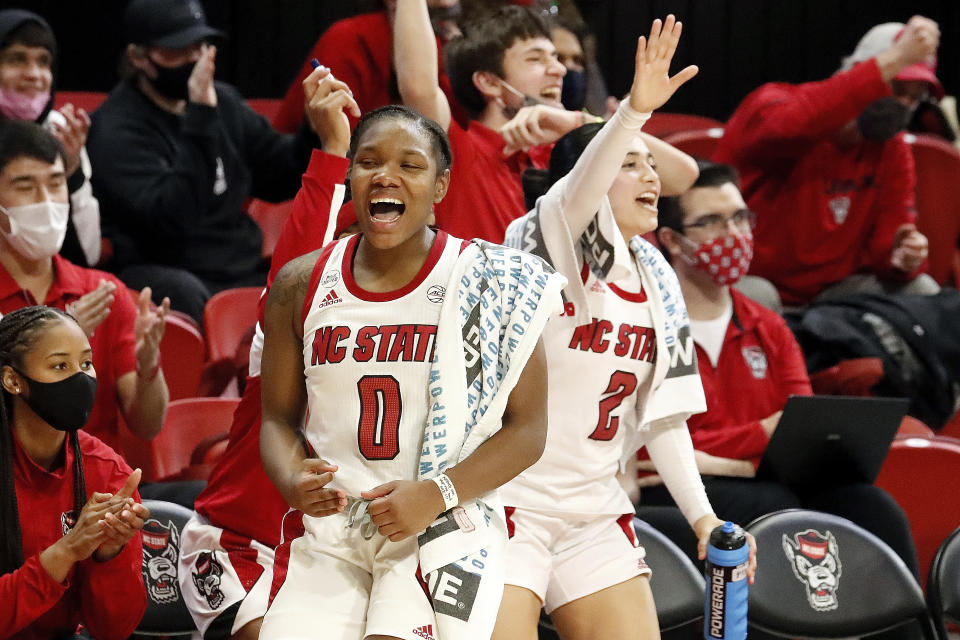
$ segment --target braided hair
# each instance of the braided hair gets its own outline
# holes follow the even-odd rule
[[[350,158],[354,157],[360,141],[368,128],[377,121],[389,119],[401,119],[406,120],[414,124],[431,138],[431,145],[437,165],[437,172],[438,176],[451,167],[453,162],[453,156],[448,136],[441,126],[433,120],[408,107],[401,105],[388,105],[363,114],[352,134],[349,148]]]
[[[14,449],[12,428],[13,414],[13,398],[0,384],[0,462],[0,512],[2,535],[0,546],[0,575],[12,572],[24,564],[22,541],[14,479]],[[23,370],[24,354],[32,348],[40,334],[51,322],[66,319],[75,323],[76,319],[61,310],[44,306],[23,307],[0,318],[0,367],[9,366],[17,370]],[[78,517],[86,501],[86,489],[78,433],[67,434],[73,448],[74,504],[74,517]]]

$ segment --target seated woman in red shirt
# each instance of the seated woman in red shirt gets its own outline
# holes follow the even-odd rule
[[[81,623],[97,640],[124,639],[135,629],[146,607],[146,594],[141,573],[142,547],[139,532],[149,515],[136,493],[141,471],[131,471],[119,455],[96,438],[80,430],[90,416],[97,385],[89,341],[73,317],[52,307],[34,306],[16,310],[0,319],[0,504],[0,519],[3,528],[0,549],[0,637],[23,639],[59,638],[73,634]],[[87,486],[112,493],[87,492]]]

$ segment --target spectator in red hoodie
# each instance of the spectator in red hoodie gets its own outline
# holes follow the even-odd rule
[[[929,242],[915,227],[914,195],[915,177],[912,153],[900,132],[924,91],[943,92],[932,70],[940,35],[936,22],[916,15],[901,29],[869,32],[838,73],[826,80],[798,85],[775,83],[764,85],[748,96],[730,118],[714,159],[734,165],[743,177],[743,194],[757,216],[756,251],[751,272],[774,282],[786,306],[800,306],[820,295],[827,297],[862,291],[935,294],[939,287],[924,271]]]
[[[401,102],[392,59],[392,26],[397,0],[384,0],[382,10],[350,17],[336,22],[326,30],[312,47],[296,77],[289,87],[273,123],[277,130],[286,133],[295,133],[304,120],[302,81],[313,71],[309,60],[315,59],[330,69],[332,74],[351,87],[358,106],[363,113],[388,104]],[[427,0],[431,24],[436,35],[438,48],[458,32],[455,21],[460,12],[460,0]],[[442,90],[452,100],[452,92],[446,74],[441,71],[439,78]],[[351,126],[355,125],[358,118],[351,118]]]

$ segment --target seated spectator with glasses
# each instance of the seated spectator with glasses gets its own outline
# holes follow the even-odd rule
[[[748,271],[753,251],[752,225],[754,220],[738,188],[736,171],[730,166],[703,163],[695,186],[678,198],[661,198],[657,235],[664,252],[677,274],[690,317],[691,332],[696,346],[698,367],[707,401],[707,412],[689,417],[687,423],[709,501],[719,518],[746,523],[764,514],[786,508],[809,508],[846,517],[880,537],[895,550],[915,574],[917,570],[916,553],[906,515],[884,489],[865,483],[831,487],[813,487],[801,491],[778,483],[755,480],[755,471],[790,394],[810,395],[811,388],[800,347],[782,318],[731,287]],[[675,504],[657,476],[640,477],[640,517],[647,517],[642,507]],[[663,528],[687,553],[695,558],[697,540],[679,525]],[[639,470],[653,470],[642,449]]]

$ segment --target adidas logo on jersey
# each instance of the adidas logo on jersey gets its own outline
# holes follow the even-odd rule
[[[413,629],[413,633],[418,636],[427,640],[436,640],[432,634],[432,625],[427,625]]]
[[[318,308],[322,308],[338,303],[342,302],[342,300],[335,291],[336,290],[331,289],[331,290],[322,301],[318,304]]]

